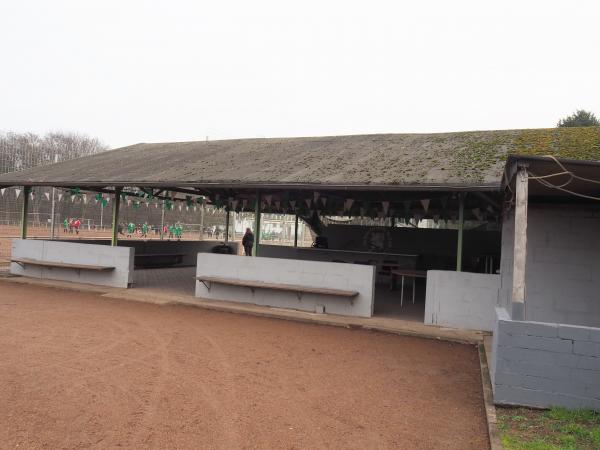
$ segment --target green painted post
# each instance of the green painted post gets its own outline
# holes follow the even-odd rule
[[[224,239],[225,243],[229,241],[229,237],[230,217],[230,210],[228,206],[226,209],[225,232]]]
[[[464,216],[464,194],[459,194],[459,215],[457,247],[457,266],[456,271],[462,271],[462,262],[463,240]]]
[[[254,256],[258,256],[258,252],[260,236],[261,209],[261,195],[260,191],[257,191],[256,199],[255,214],[254,236],[253,253]]]
[[[23,201],[21,219],[21,239],[27,239],[28,217],[28,210],[29,200],[31,189],[29,186],[25,186],[23,190]]]
[[[297,247],[298,241],[298,227],[299,225],[298,216],[296,213],[295,217],[294,232],[294,247]]]
[[[112,218],[112,229],[111,242],[111,246],[118,246],[118,228],[119,214],[120,200],[122,188],[115,188],[115,197],[113,205]]]

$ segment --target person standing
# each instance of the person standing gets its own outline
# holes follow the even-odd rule
[[[135,225],[133,222],[129,222],[127,228],[127,238],[132,238],[132,237],[135,232]]]
[[[78,217],[74,222],[73,226],[74,226],[75,231],[78,236],[79,232],[81,224],[81,221]]]
[[[254,236],[250,228],[247,228],[244,235],[242,239],[242,244],[244,248],[245,254],[245,256],[252,256],[252,250],[254,242]]]

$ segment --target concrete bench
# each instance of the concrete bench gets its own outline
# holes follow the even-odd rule
[[[358,295],[358,291],[353,291],[337,289],[310,287],[297,285],[277,283],[269,283],[258,281],[243,280],[217,277],[200,276],[202,277],[195,277],[198,281],[202,282],[210,292],[211,283],[215,283],[236,286],[249,287],[253,293],[255,289],[266,289],[288,291],[295,292],[300,299],[303,293],[327,295],[340,297],[352,300]]]
[[[75,264],[69,263],[48,261],[25,258],[12,258],[11,261],[23,266],[25,265],[29,265],[52,268],[64,268],[80,270],[102,271],[111,271],[116,268],[113,266],[90,265],[86,264]]]

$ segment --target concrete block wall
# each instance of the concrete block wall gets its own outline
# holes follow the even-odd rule
[[[551,206],[531,204],[528,211],[528,242],[526,268],[526,316],[528,320],[600,327],[600,208],[564,206],[556,205]]]
[[[338,296],[303,293],[300,297],[294,292],[266,289],[250,289],[246,287],[213,283],[209,290],[202,282],[196,281],[196,297],[214,300],[224,300],[300,310],[312,312],[319,311],[323,305],[326,313],[354,316],[371,317],[373,312],[375,267],[371,266],[349,264],[260,257],[250,257],[204,253],[199,253],[197,263],[197,276],[208,276],[269,283],[279,283],[321,288],[328,288],[357,291],[359,295],[351,299]]]
[[[491,375],[495,404],[502,404],[540,407],[563,406],[569,408],[589,408],[600,410],[600,328],[562,324],[511,320],[505,308],[497,308],[494,329]]]
[[[500,284],[500,276],[492,274],[483,274],[463,272],[429,270],[427,274],[425,313],[424,324],[439,325],[457,328],[492,331],[495,321],[495,308],[497,303]]]
[[[295,247],[272,245],[266,245],[260,244],[259,249],[259,256],[276,258],[297,259],[302,260],[332,262],[336,260],[352,263],[355,261],[364,261],[368,260],[377,262],[382,265],[384,260],[392,260],[397,261],[400,266],[406,268],[416,268],[418,261],[418,255],[407,255],[375,253],[329,249],[320,249],[308,247]]]
[[[89,270],[78,270],[67,268],[48,268],[39,266],[27,265],[22,266],[16,263],[11,263],[10,272],[17,275],[36,278],[76,282],[97,285],[127,288],[133,281],[134,259],[134,252],[132,248],[45,240],[30,240],[14,239],[12,243],[12,257],[73,264],[109,266],[116,267],[111,271],[102,272]]]
[[[156,254],[179,253],[184,255],[181,262],[172,266],[174,267],[195,266],[198,253],[211,252],[213,248],[221,243],[220,241],[207,240],[205,241],[193,241],[161,240],[154,239],[150,240],[121,240],[117,243],[119,247],[132,247],[135,251],[135,255],[148,254]],[[110,245],[111,241],[107,239],[100,240],[90,239],[86,239],[76,240],[74,239],[69,241],[61,240],[61,242],[70,242],[86,244],[106,245]],[[238,253],[239,242],[229,242],[226,244],[233,248],[234,254]]]

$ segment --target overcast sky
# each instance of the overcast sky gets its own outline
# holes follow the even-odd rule
[[[559,118],[583,107],[600,115],[600,0],[591,0],[363,1],[185,1],[77,0],[27,1],[7,0],[0,2],[0,46],[3,58],[0,73],[0,130],[43,133],[50,130],[76,131],[99,137],[113,148],[140,142],[197,140],[226,138],[453,131],[487,129],[553,127]]]

